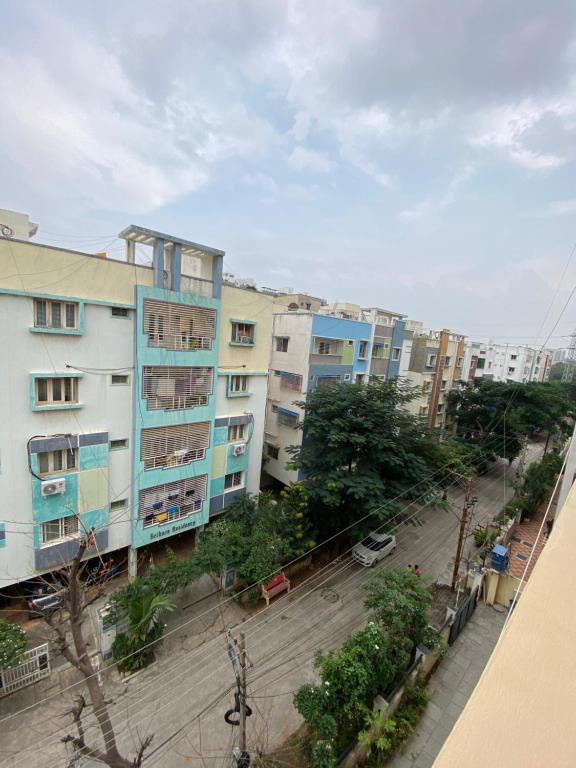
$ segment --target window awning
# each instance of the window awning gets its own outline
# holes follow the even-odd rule
[[[278,406],[277,411],[280,413],[298,418],[299,418],[299,413],[282,407]]]

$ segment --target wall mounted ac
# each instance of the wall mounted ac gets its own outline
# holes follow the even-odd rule
[[[236,456],[243,455],[246,450],[246,446],[243,442],[242,444],[237,444],[233,446],[233,455]]]
[[[61,494],[65,493],[66,487],[66,480],[63,478],[59,479],[43,481],[41,487],[41,492],[42,496],[49,496]]]

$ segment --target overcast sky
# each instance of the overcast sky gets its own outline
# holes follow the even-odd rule
[[[227,270],[269,286],[290,287],[327,298],[400,310],[432,327],[450,327],[474,337],[487,336],[527,341],[551,327],[576,280],[576,256],[560,280],[576,238],[576,4],[573,0],[258,0],[113,0],[4,0],[0,39],[0,207],[26,211],[41,225],[36,239],[92,251],[108,244],[127,223],[136,223],[225,249]],[[576,298],[551,339],[559,348],[576,322]]]

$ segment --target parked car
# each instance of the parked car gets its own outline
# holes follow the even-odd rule
[[[64,590],[49,586],[45,584],[34,584],[30,589],[31,594],[26,599],[26,606],[28,613],[28,618],[33,619],[48,615],[59,609],[63,604],[63,594]]]
[[[385,533],[380,533],[372,532],[364,539],[353,547],[352,552],[352,558],[360,564],[366,567],[374,566],[380,560],[395,551],[396,547],[396,540],[395,536]]]

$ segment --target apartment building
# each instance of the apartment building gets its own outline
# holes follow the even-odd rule
[[[34,227],[13,213],[9,230],[15,235],[14,217],[19,224],[20,239],[9,233],[0,238],[0,311],[4,319],[0,333],[5,362],[0,413],[4,427],[0,434],[0,488],[5,502],[0,518],[0,587],[57,568],[74,554],[81,533],[94,531],[90,556],[126,549],[131,571],[135,572],[138,549],[179,536],[192,535],[243,493],[258,491],[264,423],[273,302],[270,296],[221,284],[223,251],[132,225],[120,234],[126,249],[125,262],[30,242]],[[136,264],[136,248],[150,250],[153,266]]]
[[[298,472],[287,467],[291,457],[286,448],[301,444],[303,433],[298,427],[304,417],[304,411],[297,403],[305,401],[308,393],[329,382],[336,381],[349,383],[366,381],[370,371],[372,325],[368,323],[305,312],[282,312],[277,305],[273,319],[273,330],[265,440],[265,469],[268,474],[286,485],[299,479]]]
[[[410,405],[410,410],[418,416],[426,419],[427,425],[431,428],[443,428],[447,426],[447,397],[450,390],[461,380],[464,362],[465,337],[446,329],[439,331],[421,332],[413,337],[411,353],[406,380],[418,389],[418,396]]]
[[[464,379],[469,382],[482,378],[488,380],[508,383],[547,382],[549,378],[553,356],[552,351],[525,345],[500,344],[490,340],[484,341],[470,341],[466,346],[464,358]]]

